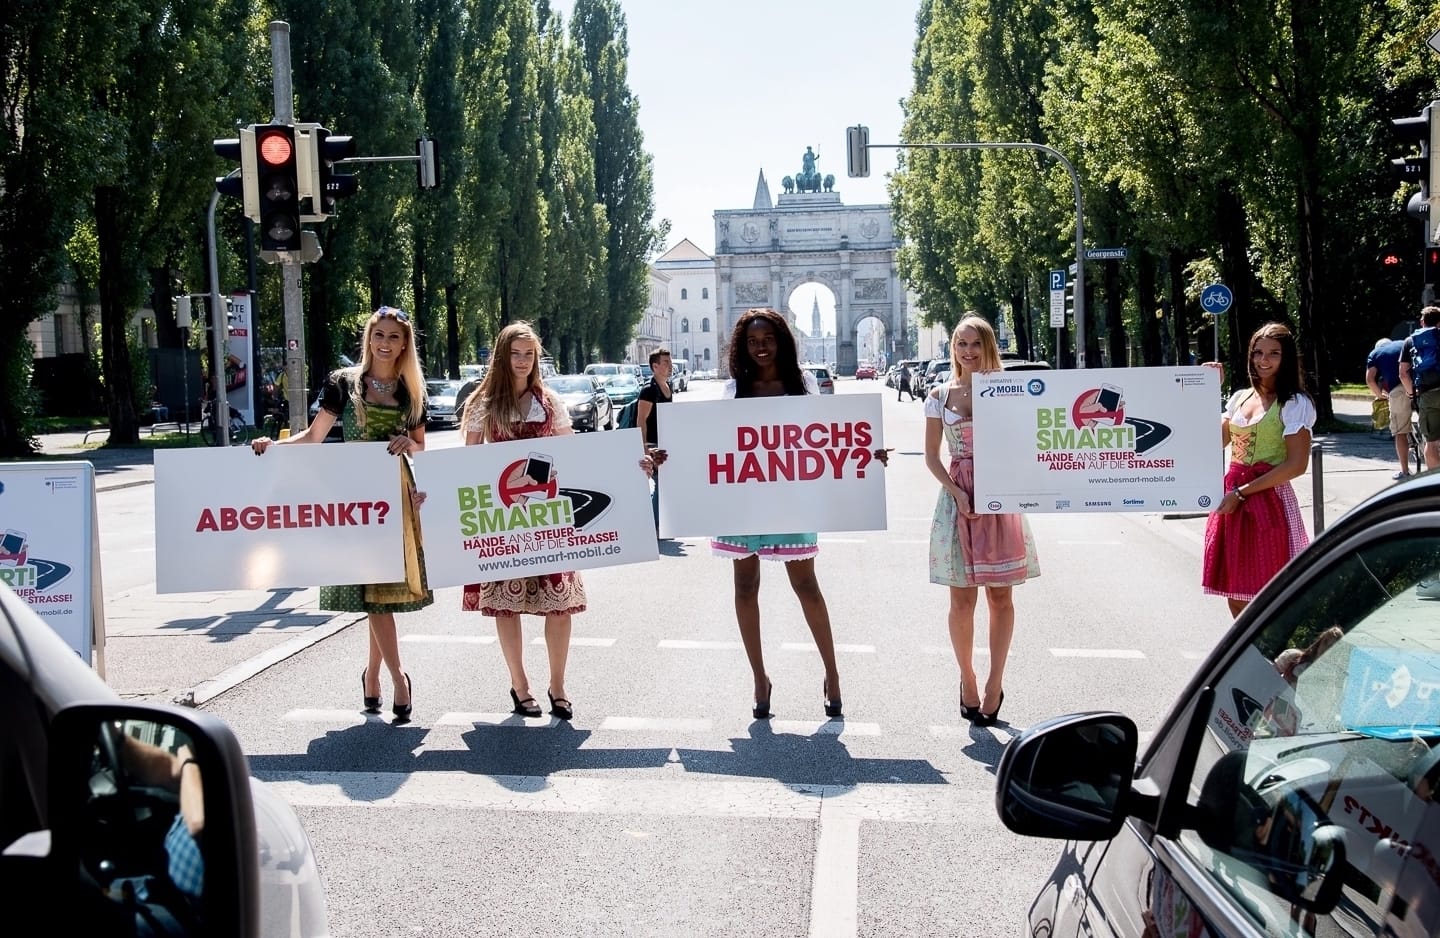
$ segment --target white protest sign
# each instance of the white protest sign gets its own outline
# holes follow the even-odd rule
[[[274,446],[258,457],[248,447],[160,450],[155,455],[156,593],[398,582],[404,578],[400,464],[382,442],[336,444],[290,444]]]
[[[41,463],[7,463],[0,468],[0,581],[11,587],[88,664],[91,660],[95,610],[100,604],[92,593],[98,570],[91,570],[94,544],[94,472],[89,462],[45,462]]]
[[[435,588],[650,561],[659,557],[646,477],[638,465],[643,452],[639,429],[558,436],[427,451],[415,457],[417,484],[427,495],[421,512],[428,583]]]
[[[664,536],[711,536],[834,531],[883,530],[887,527],[884,467],[872,455],[881,444],[881,399],[876,393],[835,396],[810,395],[685,403],[658,408],[658,434],[668,458],[660,470],[660,534]]]
[[[1223,455],[1220,443],[1219,375],[1214,368],[1192,367],[1107,369],[978,374],[973,378],[976,512],[1203,511],[1218,503],[1222,493]]]

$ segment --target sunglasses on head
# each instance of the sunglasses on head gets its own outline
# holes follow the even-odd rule
[[[382,306],[377,310],[375,315],[379,318],[391,317],[403,324],[409,324],[410,318],[406,312],[398,308],[387,306]]]

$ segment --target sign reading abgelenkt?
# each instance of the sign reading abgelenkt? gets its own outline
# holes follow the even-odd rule
[[[1208,367],[1104,369],[982,374],[974,378],[975,510],[990,513],[1039,512],[1207,511],[1217,504],[1222,493],[1223,455],[1220,443],[1219,371]]]

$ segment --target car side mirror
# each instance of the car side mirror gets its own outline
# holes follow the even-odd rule
[[[1029,728],[1007,746],[997,770],[997,812],[1007,828],[1022,835],[1082,841],[1104,841],[1116,835],[1126,819],[1138,745],[1138,732],[1134,722],[1119,713],[1080,713],[1048,720]]]
[[[259,884],[257,838],[247,762],[231,730],[219,720],[204,713],[154,704],[80,704],[60,710],[52,720],[47,798],[52,822],[49,867],[74,900],[62,906],[62,914],[74,915],[76,928],[57,928],[68,933],[108,934],[209,935],[249,938],[259,934]]]

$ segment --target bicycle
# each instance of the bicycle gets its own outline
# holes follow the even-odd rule
[[[214,401],[207,401],[203,407],[200,429],[200,436],[207,446],[220,446],[218,427],[215,419]],[[246,445],[249,440],[249,429],[241,413],[233,406],[228,406],[230,419],[228,429],[228,437],[230,445]]]
[[[1409,454],[1413,474],[1425,471],[1424,450],[1424,439],[1419,417],[1418,394],[1412,394],[1410,398],[1411,408],[1411,423],[1409,435]]]

